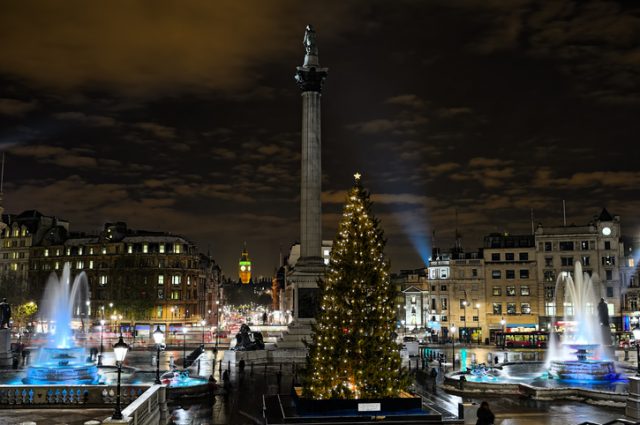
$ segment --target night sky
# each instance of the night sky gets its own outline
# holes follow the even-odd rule
[[[433,230],[439,247],[452,247],[456,222],[466,251],[477,250],[483,235],[494,231],[531,232],[531,208],[537,222],[554,226],[562,223],[562,200],[566,200],[568,223],[585,224],[604,207],[621,216],[624,234],[635,237],[640,229],[640,168],[640,11],[636,2],[442,0],[438,1],[129,1],[4,1],[0,18],[0,147],[6,154],[4,208],[14,214],[30,208],[71,221],[71,230],[96,232],[108,221],[125,221],[133,228],[168,231],[189,237],[205,253],[208,247],[227,275],[233,276],[245,240],[257,274],[271,275],[278,262],[278,254],[299,238],[299,199],[301,98],[292,75],[303,61],[303,31],[308,22],[316,26],[320,63],[330,69],[323,93],[323,238],[332,240],[354,171],[360,171],[388,240],[387,251],[393,270],[422,267],[421,253],[430,249]]]

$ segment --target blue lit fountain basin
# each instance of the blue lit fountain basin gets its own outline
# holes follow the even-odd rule
[[[23,383],[33,385],[65,385],[96,384],[99,380],[98,369],[96,364],[87,360],[84,348],[82,347],[61,348],[51,347],[43,347],[40,351],[37,361],[27,367],[27,375],[22,379]]]
[[[507,363],[495,368],[491,367],[487,368],[487,373],[476,375],[469,373],[455,372],[445,375],[444,390],[452,394],[470,396],[474,395],[491,396],[524,396],[539,400],[549,400],[565,398],[570,399],[581,399],[587,401],[606,400],[615,405],[621,403],[621,407],[625,403],[628,392],[628,381],[619,375],[610,381],[566,380],[550,377],[545,362],[524,362],[520,363]],[[460,379],[463,375],[467,380],[460,385]]]
[[[186,396],[196,397],[208,395],[210,391],[210,385],[207,378],[189,376],[188,373],[177,371],[161,372],[160,380],[163,384],[167,385],[169,397]],[[125,383],[138,385],[149,384],[154,384],[156,375],[154,371],[146,371],[132,370],[125,374],[123,369],[122,381]],[[101,370],[104,383],[114,385],[117,378],[117,369],[113,368],[112,370]]]

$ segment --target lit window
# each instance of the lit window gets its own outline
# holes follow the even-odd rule
[[[492,303],[492,310],[494,315],[498,315],[502,314],[502,304],[500,303]]]
[[[497,286],[493,286],[492,291],[492,295],[495,296],[501,296],[501,287]]]
[[[191,280],[190,276],[187,276],[187,285],[191,285]]]
[[[507,286],[506,289],[506,295],[509,296],[514,296],[516,295],[516,291],[515,286]]]
[[[555,302],[552,302],[548,301],[546,302],[545,303],[545,315],[550,316],[555,316],[556,314],[556,309]]]
[[[129,244],[127,248],[127,252],[130,254],[133,253],[133,245]]]
[[[143,253],[148,253],[148,245],[149,244],[145,243],[143,245]]]
[[[521,285],[521,295],[524,296],[528,296],[530,295],[530,291],[529,286],[527,286],[523,285],[522,287]]]
[[[172,285],[180,285],[181,283],[181,276],[179,275],[172,275],[171,280]]]
[[[55,267],[55,270],[59,270],[60,264],[57,260],[55,263],[54,269]]]
[[[77,261],[76,266],[77,269],[80,270],[84,268],[84,262],[82,261]]]
[[[13,271],[17,271],[18,267],[17,263],[12,263],[11,266],[11,270]]]
[[[91,260],[89,262],[89,269],[93,269],[94,267],[94,262],[95,261]]]
[[[164,285],[164,275],[159,275],[158,278],[158,285]]]
[[[159,253],[165,253],[165,244],[161,244],[163,243],[159,244]]]
[[[27,231],[25,227],[24,229],[23,227],[21,236],[27,236]]]
[[[177,243],[175,244],[174,245],[174,253],[181,253],[182,251],[182,245]]]
[[[94,253],[94,248],[92,247],[90,248],[89,249],[89,255],[93,255]]]
[[[516,304],[514,303],[507,303],[507,314],[512,315],[512,314],[516,314]]]
[[[99,278],[99,283],[101,286],[105,286],[108,282],[108,276],[106,275],[100,275]]]
[[[83,255],[83,247],[79,247],[78,252],[79,255]]]
[[[160,299],[164,299],[164,289],[158,289],[158,291],[157,298]]]
[[[107,249],[106,247],[102,247],[101,253],[103,254],[103,255],[107,253]]]
[[[521,313],[524,314],[531,314],[531,307],[529,303],[521,303]]]
[[[60,249],[56,249],[55,254],[56,256],[60,256],[61,254],[61,253]]]

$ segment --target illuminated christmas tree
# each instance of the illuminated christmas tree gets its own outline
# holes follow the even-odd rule
[[[375,398],[396,397],[408,384],[407,374],[401,370],[401,360],[394,334],[396,319],[394,307],[396,292],[389,279],[389,267],[383,252],[385,241],[377,219],[372,215],[369,194],[360,184],[360,174],[355,174],[356,184],[349,192],[332,250],[328,273],[320,283],[320,310],[314,330],[313,340],[309,347],[309,362],[303,388],[303,397],[315,399],[340,398]]]

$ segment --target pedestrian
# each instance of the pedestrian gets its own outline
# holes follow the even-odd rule
[[[491,410],[490,410],[488,402],[483,401],[477,411],[477,420],[476,425],[494,425],[495,416]]]

